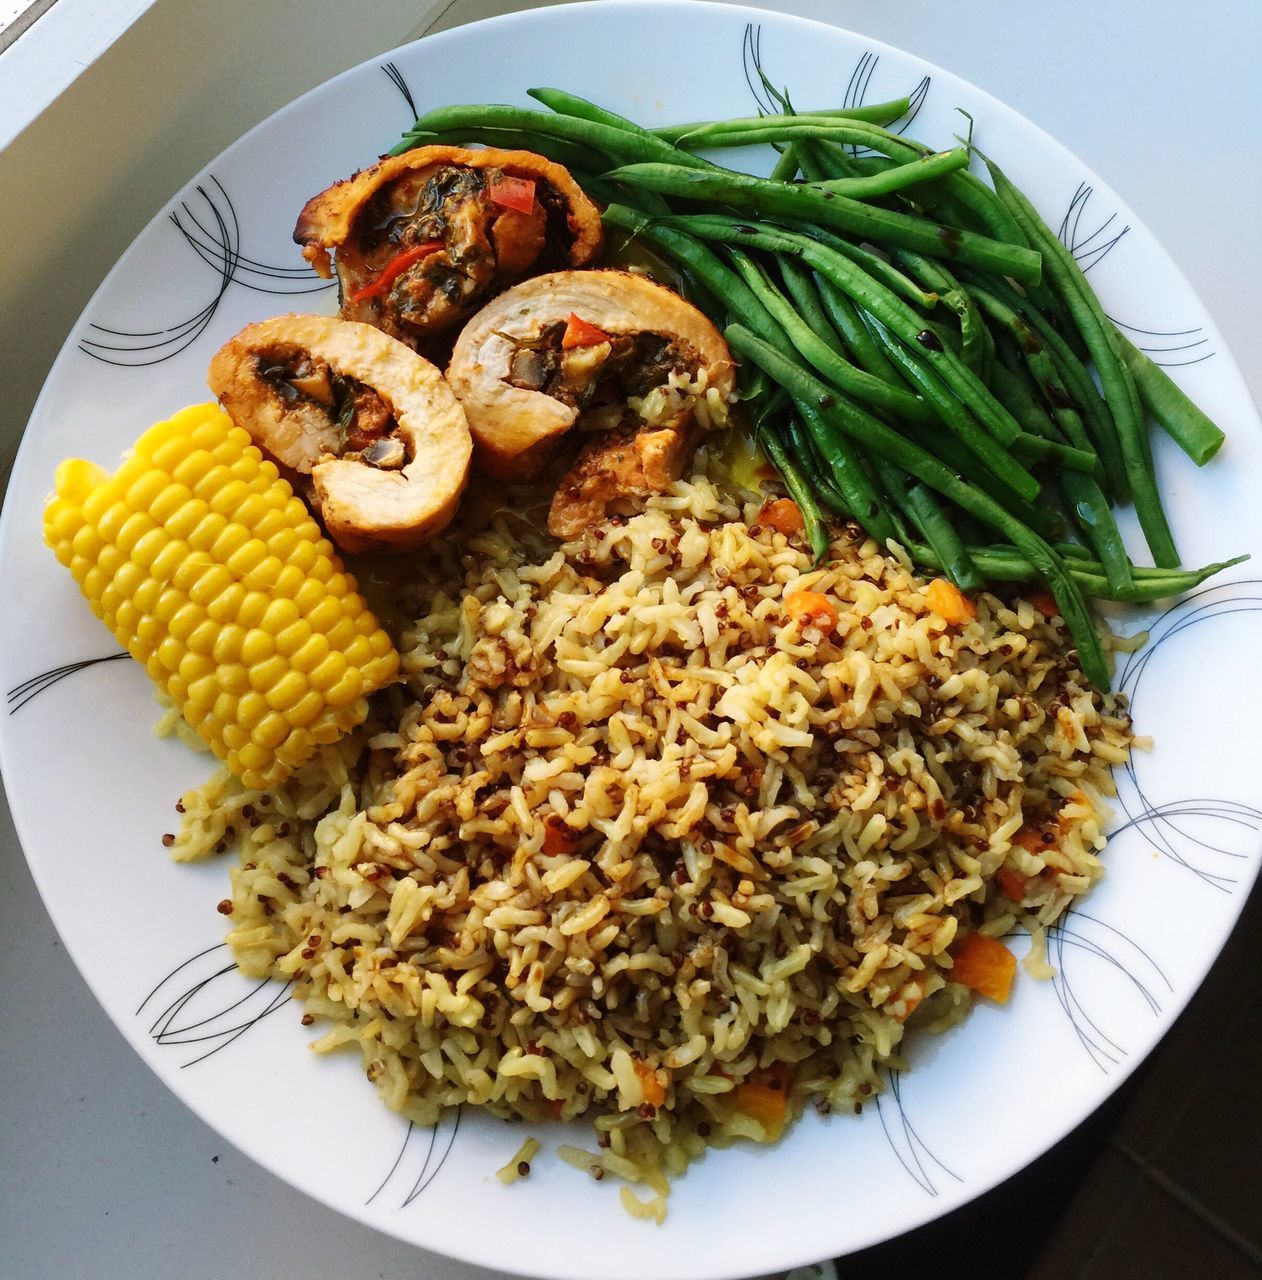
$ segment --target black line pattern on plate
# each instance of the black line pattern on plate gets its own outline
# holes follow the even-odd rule
[[[1136,942],[1117,928],[1081,910],[1072,907],[1046,931],[1047,960],[1057,970],[1051,981],[1054,993],[1078,1040],[1098,1068],[1105,1074],[1128,1055],[1128,1050],[1108,1035],[1095,1020],[1081,997],[1083,986],[1094,989],[1099,985],[1094,974],[1092,983],[1084,984],[1080,979],[1079,960],[1086,955],[1092,956],[1123,976],[1154,1017],[1160,1016],[1163,998],[1175,990],[1164,972],[1150,954]]]
[[[435,1125],[422,1129],[409,1120],[402,1144],[388,1173],[365,1202],[365,1206],[372,1204],[405,1164],[415,1165],[415,1157],[423,1146],[424,1152],[419,1170],[408,1184],[398,1208],[406,1208],[426,1190],[441,1170],[451,1151],[461,1124],[464,1107],[448,1108]],[[413,1135],[422,1135],[415,1140]]]
[[[1153,803],[1141,778],[1140,753],[1132,753],[1123,769],[1113,771],[1118,787],[1118,802],[1127,820],[1112,832],[1111,839],[1134,826],[1156,849],[1210,888],[1229,894],[1239,882],[1238,866],[1250,857],[1244,849],[1229,847],[1230,836],[1257,847],[1257,833],[1262,830],[1262,809],[1229,798],[1195,797]],[[1149,642],[1140,650],[1127,656],[1118,677],[1117,688],[1129,698],[1132,712],[1137,706],[1145,675],[1154,656],[1190,629],[1228,616],[1262,613],[1262,580],[1246,579],[1206,586],[1180,600],[1151,625]],[[1219,834],[1212,839],[1202,832],[1211,823]]]
[[[278,986],[266,977],[241,996],[239,982],[221,980],[238,972],[222,942],[197,953],[168,973],[149,993],[135,1011],[138,1018],[148,1009],[155,1016],[147,1031],[159,1046],[196,1046],[196,1054],[181,1064],[182,1069],[193,1066],[221,1051],[291,1000],[290,983]]]
[[[935,1197],[940,1194],[940,1184],[943,1174],[961,1184],[964,1180],[932,1153],[909,1119],[902,1098],[901,1072],[888,1068],[882,1068],[888,1084],[888,1092],[877,1092],[876,1105],[884,1134],[896,1158],[911,1177],[927,1194]]]
[[[380,68],[391,82],[401,93],[409,109],[413,122],[419,115],[411,90],[397,65],[392,61],[381,65]]]
[[[874,71],[879,63],[879,55],[866,51],[860,58],[851,75],[842,104],[847,109],[863,106]],[[930,77],[924,76],[908,96],[910,103],[908,110],[900,120],[889,127],[897,134],[903,135],[914,121],[927,97],[931,82]]]
[[[1058,236],[1069,249],[1085,274],[1113,250],[1131,229],[1129,225],[1115,229],[1116,213],[1112,213],[1090,231],[1083,224],[1088,205],[1095,192],[1092,186],[1084,182],[1077,187],[1059,227]],[[1162,367],[1181,367],[1199,363],[1213,356],[1201,326],[1179,330],[1158,330],[1132,325],[1109,316],[1115,325],[1133,335],[1137,346]]]
[[[246,256],[241,250],[241,229],[235,206],[223,185],[212,175],[207,186],[200,184],[195,188],[206,208],[182,200],[179,212],[170,214],[170,221],[196,256],[213,270],[218,278],[214,294],[204,307],[187,319],[157,331],[135,331],[112,328],[90,321],[89,328],[97,336],[80,339],[79,350],[96,360],[119,367],[148,367],[172,358],[194,343],[210,324],[231,284],[251,291],[281,297],[317,293],[335,286],[333,281],[321,281],[309,265],[293,266],[273,265]]]
[[[1129,224],[1105,238],[1100,238],[1114,226],[1117,215],[1112,213],[1092,231],[1086,232],[1082,225],[1083,217],[1095,189],[1087,183],[1080,183],[1071,201],[1058,230],[1058,236],[1070,251],[1085,274],[1114,248],[1130,230]]]
[[[745,26],[742,44],[742,63],[744,78],[761,114],[772,114],[793,109],[787,89],[777,89],[764,69],[761,40],[763,31],[760,25],[750,23]],[[842,106],[851,109],[863,104],[880,56],[866,51],[861,56],[852,72],[844,94]],[[915,119],[927,96],[931,81],[925,75],[908,96],[910,101],[909,109],[900,120],[889,126],[896,133],[903,134]],[[851,148],[857,154],[871,154],[860,148]]]
[[[109,663],[128,658],[129,654],[124,651],[107,655],[73,662],[48,670],[28,679],[7,692],[8,714],[14,715],[36,697],[61,681],[82,671],[104,663]]]

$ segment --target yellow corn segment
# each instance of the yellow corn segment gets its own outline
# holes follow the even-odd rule
[[[367,695],[391,681],[399,656],[319,527],[289,486],[221,409],[214,403],[189,407],[146,431],[112,477],[93,463],[73,458],[60,464],[44,520],[44,538],[73,574],[93,610],[180,709],[186,721],[251,789],[274,786],[313,755],[318,745],[333,742],[366,718]]]

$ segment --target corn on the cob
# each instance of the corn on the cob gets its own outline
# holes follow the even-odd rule
[[[392,680],[399,655],[300,499],[217,404],[190,407],[147,430],[112,477],[93,463],[71,458],[60,465],[44,521],[45,539],[78,582],[93,611],[172,699],[188,723],[250,788],[273,787],[313,755],[319,745],[333,742],[367,717],[367,695]]]

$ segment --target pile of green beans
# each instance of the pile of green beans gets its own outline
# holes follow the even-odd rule
[[[742,394],[756,439],[801,509],[815,556],[828,554],[831,520],[847,520],[968,592],[992,582],[1044,582],[1054,595],[1088,679],[1104,690],[1110,677],[1087,597],[1146,602],[1182,593],[1235,561],[1184,570],[1158,493],[1148,429],[1155,420],[1199,467],[1215,455],[1225,437],[1110,321],[1071,254],[1001,168],[967,143],[937,152],[888,128],[910,109],[908,100],[804,113],[784,112],[650,129],[560,89],[530,90],[545,111],[505,105],[450,106],[423,114],[390,154],[432,143],[484,144],[533,150],[564,164],[605,209],[604,220],[616,248],[631,242],[673,265],[691,298],[722,330],[742,365]],[[769,178],[740,172],[703,155],[764,144],[780,153]],[[1124,544],[1113,510],[1132,503],[1154,567],[1135,565]],[[968,168],[975,154],[984,162],[990,185]]]

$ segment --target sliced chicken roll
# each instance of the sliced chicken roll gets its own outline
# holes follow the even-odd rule
[[[388,158],[312,198],[302,211],[293,237],[320,274],[328,277],[335,265],[341,288],[341,315],[373,324],[417,349],[456,326],[496,292],[531,271],[586,265],[599,253],[603,237],[599,212],[563,166],[526,151],[425,146]]]
[[[369,325],[320,316],[290,315],[247,326],[214,356],[207,376],[210,386],[234,421],[248,431],[256,444],[284,468],[315,508],[331,538],[346,552],[409,551],[444,528],[454,515],[468,475],[472,446],[463,410],[439,370],[404,345]]]
[[[736,373],[727,345],[708,318],[672,291],[638,274],[611,270],[557,272],[521,283],[493,300],[465,326],[454,349],[447,377],[465,409],[481,468],[502,479],[527,479],[537,475],[562,448],[576,426],[589,441],[556,493],[548,523],[554,535],[568,538],[619,499],[661,491],[680,475],[695,429],[724,424]]]

